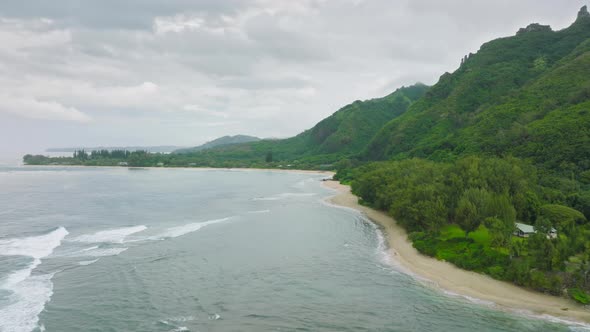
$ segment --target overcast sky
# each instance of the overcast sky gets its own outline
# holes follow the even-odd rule
[[[562,29],[574,21],[578,10],[587,1],[567,0],[447,0],[157,0],[21,0],[0,1],[0,153],[41,151],[48,147],[114,145],[196,145],[226,134],[247,134],[262,137],[288,137],[300,132],[354,100],[383,96],[401,86],[421,82],[433,85],[442,73],[456,70],[463,55],[477,51],[482,43],[494,38],[512,35],[520,28],[534,22],[549,24],[555,29]]]

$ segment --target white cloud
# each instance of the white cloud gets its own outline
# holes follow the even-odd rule
[[[193,17],[181,14],[170,17],[156,17],[154,21],[154,31],[158,34],[162,34],[172,32],[178,33],[187,30],[195,30],[203,26],[204,22],[204,19],[199,17]]]
[[[0,96],[0,112],[9,113],[20,117],[32,119],[55,120],[60,120],[87,123],[91,121],[91,118],[86,114],[72,107],[67,107],[59,103],[52,101],[41,101],[30,99],[17,98],[6,96]]]
[[[454,71],[463,55],[476,51],[481,44],[489,39],[513,34],[531,21],[563,28],[573,21],[580,6],[574,2],[567,4],[551,0],[494,1],[376,0],[300,0],[213,0],[189,1],[105,0],[98,2],[20,0],[0,2],[0,99],[0,135],[15,125],[15,115],[19,115],[18,125],[35,125],[37,119],[59,119],[44,127],[45,136],[37,139],[39,146],[62,144],[72,138],[64,134],[77,122],[88,122],[84,131],[76,132],[77,145],[194,144],[228,134],[249,134],[264,137],[288,137],[310,127],[349,102],[386,95],[398,87],[420,81],[432,85],[444,71]]]
[[[218,117],[221,118],[228,118],[229,116],[227,113],[223,112],[206,109],[203,109],[201,106],[197,105],[184,105],[182,108],[183,110],[196,114],[204,116]]]

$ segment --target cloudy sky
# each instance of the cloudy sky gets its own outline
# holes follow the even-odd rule
[[[382,96],[401,86],[421,82],[433,84],[443,72],[456,70],[462,55],[476,51],[483,42],[514,33],[531,22],[549,24],[555,29],[568,27],[585,1],[567,0],[447,0],[100,0],[19,0],[0,3],[0,153],[41,151],[48,147],[112,145],[196,145],[226,134],[246,134],[264,137],[287,137],[297,134],[351,101]]]

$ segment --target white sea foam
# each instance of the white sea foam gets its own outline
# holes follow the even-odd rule
[[[53,285],[50,281],[54,274],[32,275],[33,270],[41,264],[41,259],[48,256],[57,248],[68,233],[65,228],[61,227],[53,231],[43,235],[29,237],[0,240],[0,255],[7,256],[27,256],[33,258],[28,267],[13,272],[0,281],[0,288],[10,292],[8,299],[9,304],[0,310],[0,331],[31,331],[36,328],[39,320],[38,316],[43,310],[45,305],[50,299],[53,293]]]
[[[21,238],[17,238],[4,240],[0,240],[0,255],[5,256],[27,256],[35,258],[42,258],[51,254],[55,248],[59,246],[64,238],[69,232],[61,226],[53,231],[43,235]]]
[[[76,258],[79,257],[98,257],[115,256],[120,254],[128,249],[127,247],[109,247],[93,246],[79,250],[58,255],[60,257]],[[84,261],[78,263],[81,265],[88,265],[94,263],[96,259],[93,261]]]
[[[79,265],[84,266],[90,265],[98,261],[99,259],[98,257],[97,259],[85,261],[82,261],[78,262]]]
[[[195,318],[191,316],[190,316],[186,319],[183,318],[185,317],[174,318],[168,319],[170,320],[160,320],[159,322],[164,325],[170,326],[171,327],[175,327],[171,330],[168,331],[173,332],[179,331],[177,332],[186,331],[190,331],[187,327],[183,326],[178,326],[173,323],[171,323],[171,321],[176,322],[184,322],[194,320]]]
[[[179,322],[183,322],[192,321],[198,319],[194,316],[177,316],[179,317],[175,317],[169,318],[169,321]]]
[[[260,210],[248,211],[249,214],[261,214],[268,213],[271,211],[267,209],[268,210]]]
[[[466,300],[473,303],[484,306],[488,306],[492,307],[496,305],[496,303],[492,301],[488,301],[466,295],[460,294],[444,289],[441,288],[441,291],[448,296],[465,299]]]
[[[128,249],[127,247],[117,247],[113,248],[102,248],[90,250],[88,250],[84,252],[80,252],[76,255],[73,256],[76,257],[98,257],[115,256],[120,254]]]
[[[578,321],[560,318],[546,314],[539,315],[524,310],[517,313],[530,317],[537,319],[540,319],[554,323],[562,324],[567,326],[572,331],[579,332],[586,331],[590,331],[590,324]]]
[[[144,225],[140,225],[136,226],[112,229],[101,231],[92,234],[88,234],[77,236],[69,241],[88,243],[124,243],[127,237],[130,235],[146,230],[148,228]]]
[[[265,197],[259,197],[253,198],[253,200],[258,201],[270,201],[283,200],[291,198],[304,197],[314,196],[317,194],[315,193],[282,193],[276,195]]]
[[[358,215],[362,215],[364,214],[360,211],[356,209],[349,207],[341,205],[338,205],[331,202],[330,199],[334,197],[334,195],[323,198],[321,200],[320,198],[320,203],[324,205],[329,207],[347,211]]]
[[[10,285],[11,294],[8,299],[10,304],[0,309],[0,331],[19,331],[28,332],[33,330],[37,327],[39,320],[38,316],[43,310],[46,304],[50,299],[53,293],[53,285],[51,281],[53,274],[49,274],[30,276],[31,269],[25,269],[28,273],[28,277],[14,285]],[[14,273],[21,274],[21,270]]]
[[[217,320],[221,319],[221,316],[219,314],[215,313],[214,314],[210,314],[208,317],[209,320]]]
[[[209,220],[204,222],[192,223],[187,224],[180,226],[173,227],[166,229],[163,233],[153,236],[149,237],[150,240],[161,240],[169,238],[174,238],[190,233],[197,231],[202,228],[206,226],[226,221],[231,218],[223,218],[221,219]]]
[[[81,250],[82,252],[86,251],[95,250],[93,249],[97,249],[100,247],[98,246],[94,246],[86,248],[85,248]]]
[[[376,249],[376,253],[381,263],[390,266],[394,266],[398,267],[393,260],[390,253],[388,251],[388,247],[384,236],[382,231],[380,230],[375,226],[374,229],[378,240],[378,244]],[[373,225],[372,222],[371,225]]]

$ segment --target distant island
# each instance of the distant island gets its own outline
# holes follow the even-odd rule
[[[175,152],[168,154],[139,151],[78,151],[71,157],[52,158],[28,155],[23,158],[26,165],[96,165],[194,167],[256,167],[336,170],[336,180],[351,185],[352,191],[364,205],[387,212],[407,231],[414,245],[421,253],[494,278],[548,294],[567,297],[583,304],[590,304],[590,86],[590,15],[585,5],[569,27],[558,31],[536,23],[521,29],[513,36],[493,40],[482,45],[477,52],[463,57],[456,72],[443,74],[433,87],[417,84],[400,88],[385,97],[351,103],[309,129],[292,138],[277,140],[264,139]]]
[[[194,147],[168,145],[156,146],[107,146],[85,147],[82,146],[78,147],[65,147],[49,148],[44,151],[49,152],[68,152],[73,153],[77,151],[105,151],[103,150],[112,151],[145,151],[151,153],[190,153],[212,148],[221,146],[244,143],[260,141],[261,139],[257,137],[245,135],[236,135],[234,136],[224,136]]]
[[[145,151],[153,153],[169,153],[179,149],[185,148],[180,146],[100,146],[98,147],[71,147],[53,148],[49,148],[44,151],[49,152],[73,152],[82,150],[87,151],[99,151],[104,150],[113,151],[117,150],[132,151]]]

